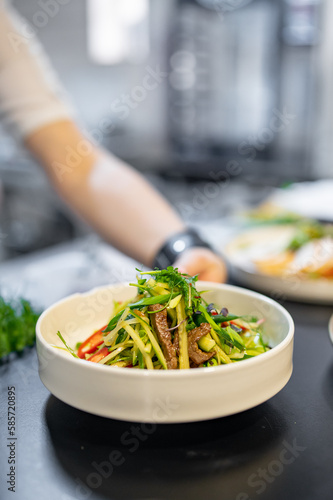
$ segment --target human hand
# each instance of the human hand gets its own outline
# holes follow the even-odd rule
[[[186,250],[179,256],[173,265],[176,268],[178,268],[179,272],[186,273],[192,276],[198,274],[200,280],[216,282],[225,282],[227,278],[227,273],[226,266],[220,257],[207,248],[201,247],[193,247]]]

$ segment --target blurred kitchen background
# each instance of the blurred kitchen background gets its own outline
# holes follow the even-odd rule
[[[259,202],[274,187],[290,182],[332,177],[333,123],[333,2],[326,0],[73,0],[52,3],[54,9],[48,10],[48,2],[39,0],[13,0],[13,4],[35,29],[63,83],[83,128],[97,141],[142,171],[170,200],[190,224],[221,218],[234,210]],[[89,235],[89,229],[74,218],[53,193],[43,173],[33,160],[5,131],[0,129],[0,177],[2,184],[0,219],[0,260],[5,260],[60,243]],[[208,194],[201,196],[211,183],[221,182],[221,188],[213,203],[205,204]]]

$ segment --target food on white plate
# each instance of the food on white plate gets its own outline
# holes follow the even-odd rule
[[[321,224],[317,222],[309,220],[302,220],[297,224],[290,240],[284,248],[274,252],[272,254],[253,259],[253,262],[261,273],[277,276],[297,275],[303,277],[314,279],[322,278],[333,279],[333,226]]]

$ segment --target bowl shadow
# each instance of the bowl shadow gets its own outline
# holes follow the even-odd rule
[[[45,410],[45,419],[56,458],[63,469],[74,480],[76,498],[137,499],[182,499],[189,498],[234,499],[244,488],[251,473],[259,462],[269,460],[275,448],[280,446],[287,431],[287,425],[281,413],[268,401],[252,409],[232,416],[206,421],[182,424],[154,424],[132,423],[95,416],[69,406],[52,395],[48,398]]]

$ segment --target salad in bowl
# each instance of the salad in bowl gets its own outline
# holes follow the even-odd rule
[[[182,369],[207,367],[233,363],[259,355],[269,350],[268,344],[263,340],[262,329],[264,320],[253,317],[232,314],[221,304],[208,303],[204,297],[204,292],[199,292],[196,287],[197,278],[181,273],[169,266],[166,270],[158,270],[147,272],[139,272],[136,283],[130,284],[138,290],[134,297],[126,301],[115,301],[110,321],[92,334],[82,342],[77,343],[74,349],[69,346],[59,330],[58,335],[65,347],[74,357],[108,366],[122,367],[138,369],[159,370]]]
[[[294,329],[292,318],[282,306],[273,300],[255,292],[227,284],[203,282],[170,268],[165,270],[139,274],[137,282],[106,285],[83,293],[75,293],[55,303],[42,313],[36,325],[36,335],[40,377],[43,383],[55,397],[74,407],[100,416],[136,422],[172,423],[196,421],[220,417],[243,411],[266,401],[282,389],[291,377]]]

